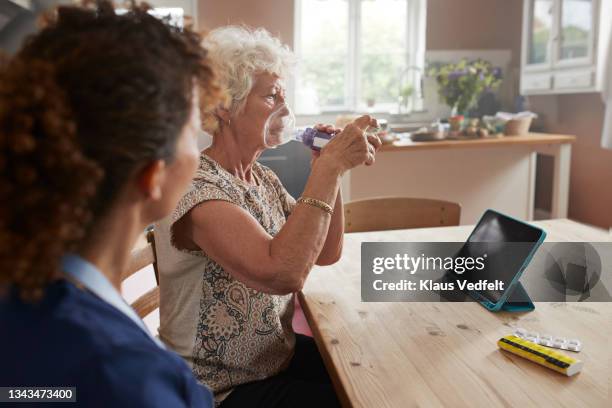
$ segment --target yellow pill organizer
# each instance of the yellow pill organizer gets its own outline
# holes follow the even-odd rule
[[[583,366],[583,362],[574,358],[567,356],[563,354],[514,335],[506,335],[497,342],[499,348],[551,369],[567,376],[571,376],[580,372]]]

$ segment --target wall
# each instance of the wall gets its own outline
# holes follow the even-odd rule
[[[427,19],[427,50],[480,49],[511,49],[513,56],[513,65],[518,67],[520,62],[520,30],[522,15],[522,0],[428,0]]]
[[[537,112],[545,111],[543,127],[547,132],[571,134],[577,136],[577,142],[573,145],[571,167],[569,211],[568,218],[606,228],[612,226],[612,150],[604,149],[600,146],[605,106],[602,101],[600,94],[577,94],[575,95],[543,96],[530,97],[531,108]],[[551,177],[550,170],[546,168],[540,168],[538,176],[545,181]],[[548,209],[548,202],[541,201],[546,204],[540,207]]]
[[[230,24],[245,24],[254,27],[264,27],[273,34],[277,36],[286,44],[293,45],[293,27],[294,15],[293,0],[198,0],[199,29],[210,30],[217,27]]]

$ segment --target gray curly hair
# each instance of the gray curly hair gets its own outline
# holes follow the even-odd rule
[[[227,98],[223,105],[232,115],[241,111],[244,107],[247,97],[252,89],[255,75],[263,72],[277,75],[282,78],[287,78],[296,64],[296,59],[294,54],[287,45],[282,44],[279,39],[274,37],[266,30],[262,28],[252,29],[242,26],[223,26],[212,31],[204,38],[203,45],[208,51],[208,57],[216,74],[219,83],[226,93]],[[213,135],[218,129],[220,120],[213,110],[203,112],[203,129]]]

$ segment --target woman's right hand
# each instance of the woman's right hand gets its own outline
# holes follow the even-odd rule
[[[369,127],[377,127],[377,121],[368,115],[365,115],[358,118],[349,124],[321,150],[320,160],[326,160],[339,166],[342,173],[362,164],[370,165],[374,163],[376,151],[382,144],[379,138],[375,135],[367,135],[365,131]]]

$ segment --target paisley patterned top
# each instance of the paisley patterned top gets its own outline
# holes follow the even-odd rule
[[[236,280],[203,251],[178,250],[171,242],[171,225],[196,206],[208,200],[224,200],[247,210],[272,237],[278,233],[295,205],[295,201],[284,188],[275,174],[268,168],[258,163],[254,164],[252,170],[257,187],[246,183],[229,173],[211,158],[202,153],[198,170],[191,187],[171,216],[156,226],[156,245],[159,259],[158,266],[160,277],[160,338],[189,362],[197,379],[212,389],[218,402],[224,399],[235,386],[275,375],[287,366],[293,354],[295,337],[291,324],[293,315],[293,295],[280,296],[263,293],[248,287]]]

